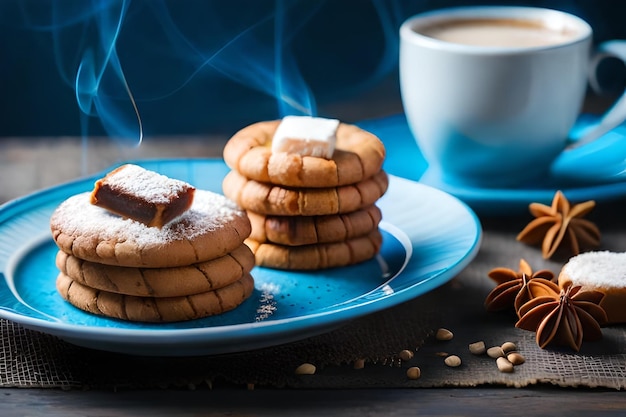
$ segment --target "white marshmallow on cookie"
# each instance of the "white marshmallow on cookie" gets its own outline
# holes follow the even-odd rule
[[[308,116],[285,116],[279,125],[272,139],[272,152],[276,153],[280,152],[295,153],[305,156],[319,157],[328,159],[332,158],[335,149],[336,139],[336,133],[339,126],[339,120]]]

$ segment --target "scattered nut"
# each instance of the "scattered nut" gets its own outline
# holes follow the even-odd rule
[[[295,374],[300,375],[311,375],[315,374],[316,370],[316,369],[315,365],[308,363],[303,363],[295,369]]]
[[[492,358],[497,359],[497,358],[505,356],[505,354],[503,350],[500,346],[494,346],[487,349],[487,355]]]
[[[443,328],[439,328],[437,331],[435,336],[437,340],[444,341],[450,340],[453,338],[453,334],[450,330]]]
[[[505,357],[497,357],[496,362],[497,366],[500,371],[501,372],[506,373],[510,373],[514,371],[514,367],[512,363]]]
[[[461,365],[461,358],[458,356],[454,355],[450,355],[444,359],[445,364],[450,367],[457,367]]]
[[[414,380],[420,378],[421,374],[421,370],[419,367],[415,366],[407,369],[406,374],[408,378]]]
[[[517,347],[515,343],[513,342],[504,342],[501,347],[504,353],[506,353],[517,350]]]
[[[481,355],[485,353],[486,351],[486,347],[484,342],[483,341],[480,341],[469,344],[469,350],[472,354],[477,355]]]
[[[449,354],[448,352],[436,352],[435,355],[440,357],[444,357],[444,358],[450,355]]]
[[[519,353],[517,352],[512,352],[507,355],[508,362],[509,361],[514,365],[520,365],[524,363],[525,361],[525,357]]]
[[[399,354],[400,359],[404,361],[408,361],[413,358],[414,354],[412,351],[405,349],[406,350],[402,350]]]
[[[356,369],[363,369],[365,366],[365,360],[361,358],[354,361],[353,368]]]

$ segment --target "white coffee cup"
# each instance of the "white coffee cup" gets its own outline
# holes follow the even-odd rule
[[[408,19],[400,28],[400,83],[403,104],[408,123],[422,153],[429,164],[428,175],[448,184],[486,187],[519,185],[535,181],[545,175],[551,163],[568,145],[568,135],[580,112],[587,89],[592,59],[592,30],[588,23],[571,14],[543,8],[478,6],[437,10],[421,14]],[[618,124],[626,118],[625,110],[616,109],[606,117]]]

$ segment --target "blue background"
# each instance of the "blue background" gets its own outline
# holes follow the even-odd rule
[[[543,6],[567,11],[583,17],[594,27],[596,41],[626,37],[626,2],[604,0],[512,1],[483,2],[399,0],[272,1],[264,0],[184,0],[180,1],[136,0],[129,2],[116,44],[121,66],[139,107],[145,135],[198,134],[213,132],[230,132],[254,121],[279,117],[285,112],[274,95],[251,85],[249,80],[234,80],[222,71],[204,65],[190,52],[197,48],[209,55],[242,33],[259,44],[237,58],[224,57],[238,71],[242,56],[260,60],[257,71],[272,70],[277,26],[282,29],[280,45],[287,46],[283,58],[293,64],[280,79],[295,80],[293,89],[302,91],[301,86],[307,85],[311,101],[308,107],[314,111],[325,104],[348,99],[375,87],[384,81],[395,83],[397,75],[397,30],[404,19],[418,12],[462,4],[502,4]],[[0,119],[0,136],[43,136],[92,134],[107,133],[98,117],[82,118],[76,97],[74,83],[81,53],[103,39],[92,22],[107,15],[98,7],[115,6],[118,2],[75,0],[59,0],[53,13],[49,2],[30,0],[2,0],[0,4],[0,71],[2,115]],[[180,40],[172,41],[162,23],[165,16],[189,43],[181,47]],[[267,82],[253,74],[246,75],[261,84]],[[275,25],[278,18],[283,25]]]

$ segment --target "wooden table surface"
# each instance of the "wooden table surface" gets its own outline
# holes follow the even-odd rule
[[[128,416],[149,415],[154,417],[179,415],[280,416],[367,416],[372,415],[403,416],[408,415],[453,416],[522,415],[529,416],[590,415],[626,415],[626,392],[598,389],[570,389],[548,386],[537,386],[526,388],[489,387],[469,388],[332,390],[259,389],[248,390],[239,386],[188,390],[130,390],[114,392],[18,388],[0,389],[0,417],[15,416]],[[106,140],[92,140],[86,164],[81,164],[84,154],[77,138],[0,138],[0,203],[52,185],[103,169],[120,157],[119,150],[113,149]],[[175,141],[164,139],[147,140],[139,149],[124,151],[124,158],[219,156],[225,137],[206,137],[201,139],[179,138]],[[391,112],[398,110],[397,105],[386,109]]]
[[[22,416],[77,417],[96,416],[100,417],[133,416],[169,417],[178,416],[253,416],[257,417],[298,416],[302,417],[315,416],[349,417],[382,416],[392,417],[409,416],[455,416],[476,417],[517,415],[530,417],[583,416],[623,416],[626,411],[626,394],[622,392],[541,387],[537,388],[471,388],[338,390],[252,390],[232,389],[181,391],[131,391],[119,392],[38,390],[34,389],[4,389],[0,391],[0,414],[4,417]]]

